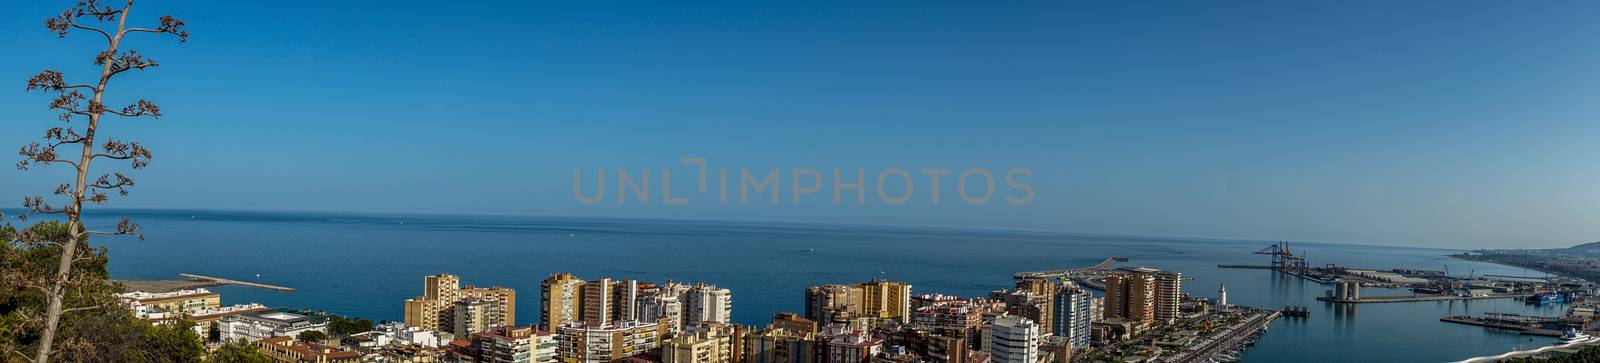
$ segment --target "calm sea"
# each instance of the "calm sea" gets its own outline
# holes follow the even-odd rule
[[[1186,293],[1214,298],[1220,283],[1228,286],[1230,303],[1262,307],[1310,305],[1310,319],[1279,319],[1261,341],[1241,358],[1253,362],[1444,361],[1548,344],[1553,340],[1437,321],[1443,315],[1491,312],[1556,315],[1565,310],[1560,306],[1533,307],[1514,301],[1433,302],[1363,305],[1345,308],[1314,301],[1327,287],[1261,270],[1219,269],[1217,264],[1265,264],[1267,257],[1251,254],[1271,242],[1152,237],[786,223],[539,217],[203,211],[117,211],[98,214],[132,216],[145,227],[146,240],[102,238],[95,243],[110,246],[112,276],[121,279],[170,279],[183,272],[291,286],[299,291],[281,292],[231,286],[217,287],[225,304],[257,302],[276,307],[308,307],[378,320],[400,319],[403,300],[421,294],[424,275],[446,272],[461,276],[465,284],[506,286],[519,290],[517,321],[527,325],[537,321],[539,281],[554,271],[571,272],[585,278],[604,277],[713,283],[734,291],[734,319],[743,324],[763,324],[776,312],[802,310],[803,288],[813,284],[861,282],[875,277],[914,283],[914,292],[978,296],[1010,285],[1012,272],[1088,266],[1110,256],[1131,258],[1129,263],[1184,272]],[[1521,269],[1445,258],[1449,250],[1306,243],[1292,244],[1317,265],[1332,263],[1357,267],[1446,269],[1457,274],[1538,275]],[[112,225],[115,218],[91,219],[91,225]],[[1364,295],[1384,294],[1380,289],[1366,289]]]

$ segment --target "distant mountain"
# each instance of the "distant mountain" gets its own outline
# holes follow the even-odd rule
[[[1594,242],[1586,243],[1567,248],[1567,252],[1588,255],[1600,255],[1600,241]]]

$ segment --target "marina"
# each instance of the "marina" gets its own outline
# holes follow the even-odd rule
[[[414,282],[397,278],[369,263],[352,263],[347,256],[371,254],[374,261],[405,259],[448,235],[474,248],[504,248],[507,253],[465,255],[419,272],[452,271],[484,284],[537,292],[548,267],[515,265],[529,259],[560,259],[573,273],[645,279],[712,280],[736,293],[732,321],[743,324],[766,324],[775,311],[802,311],[793,294],[815,284],[879,277],[902,279],[915,285],[912,291],[974,296],[1013,286],[1016,271],[1045,271],[1093,266],[1112,256],[1125,256],[1139,265],[1184,272],[1184,292],[1196,297],[1217,298],[1217,285],[1227,284],[1229,305],[1277,310],[1285,306],[1307,306],[1310,318],[1274,319],[1253,345],[1233,353],[1221,349],[1220,361],[1230,356],[1242,362],[1449,361],[1547,345],[1557,338],[1439,321],[1439,317],[1497,312],[1552,316],[1566,312],[1563,304],[1534,305],[1511,299],[1424,302],[1407,304],[1334,304],[1317,301],[1331,286],[1294,276],[1255,269],[1217,268],[1223,264],[1265,264],[1267,256],[1253,255],[1266,241],[1210,241],[1173,238],[1011,234],[982,231],[911,231],[873,227],[777,224],[733,224],[686,221],[427,216],[406,216],[408,229],[396,230],[393,216],[354,214],[292,214],[249,212],[128,212],[153,230],[180,231],[147,241],[148,249],[117,249],[110,271],[116,279],[181,280],[174,273],[209,271],[200,275],[250,281],[257,272],[272,279],[257,282],[296,288],[295,293],[236,285],[209,287],[223,296],[223,304],[253,303],[286,308],[312,307],[375,320],[398,320],[403,314],[397,302],[416,296]],[[1317,265],[1399,266],[1478,273],[1521,275],[1522,269],[1441,257],[1457,251],[1306,243],[1293,246],[1311,253]],[[654,247],[692,241],[712,251],[695,266],[682,266],[657,257],[678,252]],[[855,260],[847,257],[903,253],[903,246],[885,242],[914,237],[925,248],[906,258]],[[616,257],[642,262],[625,272],[601,266]],[[1362,292],[1374,295],[1410,294],[1402,289],[1369,286]],[[831,271],[825,275],[768,273],[820,267]],[[517,300],[519,311],[538,312],[536,297]],[[307,249],[323,236],[359,236]],[[225,245],[211,242],[216,235],[239,235],[239,242]],[[176,261],[161,251],[191,250],[192,256]],[[519,324],[535,324],[538,313],[518,314]],[[587,248],[570,245],[574,232]],[[300,266],[324,266],[313,275]],[[322,273],[346,277],[338,280],[318,278]],[[1360,350],[1338,349],[1346,344],[1368,347]],[[575,225],[582,229],[548,227]],[[287,258],[301,263],[281,264]],[[95,223],[117,223],[110,218]]]

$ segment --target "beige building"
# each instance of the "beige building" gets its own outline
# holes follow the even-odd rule
[[[553,273],[541,283],[541,302],[540,306],[541,318],[540,327],[547,331],[556,331],[558,327],[574,321],[581,321],[584,314],[583,304],[584,286],[586,282],[568,273]]]
[[[424,295],[406,300],[404,304],[404,321],[406,325],[434,331],[454,330],[455,324],[453,316],[456,304],[465,299],[471,298],[484,301],[495,306],[495,309],[487,309],[493,326],[515,326],[515,290],[508,288],[497,287],[481,288],[471,286],[461,287],[459,277],[448,274],[426,276],[425,281]]]
[[[1182,281],[1182,274],[1178,272],[1166,271],[1160,271],[1153,274],[1154,280],[1154,292],[1153,300],[1155,320],[1168,323],[1175,321],[1181,313]]]
[[[743,361],[747,363],[774,363],[815,362],[817,358],[816,337],[816,323],[807,319],[792,315],[785,316],[781,314],[766,328],[745,334],[744,340]]]
[[[593,326],[602,326],[611,324],[614,320],[617,302],[613,295],[613,285],[611,279],[602,277],[592,282],[585,283],[581,289],[580,305],[582,313],[582,320],[585,324]]]
[[[1030,291],[1021,289],[1008,289],[991,292],[990,299],[1004,303],[1006,314],[1024,317],[1042,326],[1052,323],[1052,297],[1037,295]]]
[[[1114,273],[1106,277],[1105,287],[1104,314],[1106,319],[1121,319],[1133,322],[1146,323],[1155,321],[1155,276],[1145,273]]]
[[[535,327],[525,327],[503,326],[484,331],[471,334],[471,341],[477,352],[477,361],[481,363],[553,363],[557,362],[555,355],[555,344],[553,335],[547,332],[540,331]]]
[[[557,356],[562,362],[579,363],[599,363],[616,361],[654,349],[659,346],[662,326],[655,323],[624,322],[606,326],[591,326],[580,321],[565,324],[557,328],[556,334],[557,348]]]
[[[295,341],[293,337],[283,336],[262,339],[257,342],[258,351],[269,357],[274,363],[355,363],[360,361],[361,353],[345,350],[343,348],[313,343]]]
[[[121,293],[116,295],[123,305],[134,311],[136,315],[142,318],[148,315],[156,315],[162,313],[170,313],[167,315],[191,314],[203,310],[220,308],[220,295],[203,288],[196,289],[182,290],[160,293],[138,292]]]
[[[740,361],[738,352],[743,350],[741,332],[737,327],[729,324],[703,323],[687,332],[666,340],[662,341],[662,363],[732,363]]]
[[[891,319],[903,322],[909,322],[911,312],[911,284],[884,280],[874,280],[858,285],[824,285],[808,287],[806,294],[806,317],[822,324],[851,321],[858,318]]]
[[[873,312],[877,313],[877,317],[883,319],[893,319],[904,323],[909,321],[911,310],[910,306],[911,292],[911,285],[903,283],[885,280],[874,280],[860,286],[864,289],[864,305],[869,315]]]
[[[450,318],[452,325],[449,331],[457,337],[465,337],[477,332],[489,331],[492,327],[503,326],[512,326],[499,319],[503,316],[502,307],[494,302],[473,297],[467,297],[455,303],[452,307]]]

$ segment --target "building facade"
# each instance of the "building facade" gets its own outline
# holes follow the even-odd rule
[[[557,355],[564,362],[599,363],[615,361],[654,349],[659,346],[662,327],[655,323],[625,322],[604,326],[590,326],[581,321],[564,324],[556,329]]]
[[[544,330],[553,332],[562,325],[572,322],[582,320],[584,312],[582,304],[583,289],[586,282],[568,273],[553,273],[541,283],[541,320],[540,325]]]
[[[817,363],[816,334],[814,329],[802,330],[775,324],[764,329],[748,333],[744,340],[744,363]]]
[[[151,320],[153,316],[174,316],[193,313],[204,310],[216,309],[220,307],[220,295],[202,288],[159,293],[152,293],[139,291],[117,294],[118,301],[134,312],[137,317]]]
[[[806,291],[806,317],[823,324],[848,322],[859,318],[882,319],[890,319],[905,323],[910,321],[911,313],[911,284],[885,280],[873,280],[859,285],[822,285],[809,287]]]
[[[404,301],[403,318],[406,325],[434,331],[449,331],[454,329],[456,324],[453,320],[455,306],[464,299],[471,298],[485,301],[498,307],[489,311],[493,313],[494,326],[515,326],[515,290],[499,287],[480,288],[471,286],[461,287],[459,277],[448,274],[439,274],[425,277],[424,295]]]
[[[712,322],[726,324],[731,322],[732,306],[731,290],[706,284],[698,284],[690,288],[687,293],[686,306],[684,314],[688,323]]]
[[[262,339],[281,336],[294,337],[305,331],[315,331],[327,333],[325,320],[292,313],[272,311],[248,313],[225,317],[218,321],[218,329],[223,340],[234,340],[241,339],[254,342]]]
[[[699,324],[692,332],[686,332],[662,341],[661,347],[662,363],[733,363],[741,361],[737,353],[743,349],[740,329],[730,324],[708,323]]]
[[[1155,320],[1167,323],[1173,322],[1181,315],[1182,287],[1182,273],[1170,271],[1159,271],[1152,274],[1154,279],[1154,291],[1153,295],[1154,315]]]
[[[1146,323],[1155,321],[1155,277],[1145,273],[1115,273],[1107,276],[1105,281],[1104,314],[1106,319],[1120,319],[1136,322]]]
[[[1090,292],[1066,281],[1061,288],[1057,291],[1053,308],[1054,322],[1051,328],[1052,335],[1062,338],[1076,349],[1087,348],[1090,343],[1090,327],[1093,320],[1091,313]]]
[[[990,326],[989,332],[990,338],[990,354],[991,362],[998,363],[1038,363],[1041,331],[1041,327],[1036,323],[1024,317],[1008,315],[996,318]]]

